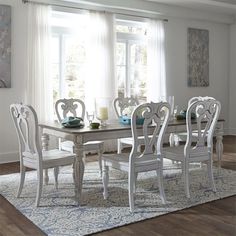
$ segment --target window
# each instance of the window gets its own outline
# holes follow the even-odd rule
[[[53,95],[54,103],[60,98],[79,98],[85,101],[85,85],[86,71],[88,67],[86,57],[86,37],[88,17],[86,13],[72,13],[53,11],[51,19],[52,29],[52,34],[51,38],[52,46],[52,61]],[[116,46],[116,55],[117,83],[118,96],[136,96],[141,102],[146,101],[147,91],[146,87],[147,79],[147,55],[146,24],[142,22],[137,22],[117,19],[116,24],[117,41]]]
[[[116,57],[117,80],[118,96],[134,96],[138,98],[140,102],[145,102],[147,95],[147,90],[146,86],[147,82],[147,40],[146,34],[147,28],[145,23],[140,22],[136,22],[117,20],[116,30],[117,34]]]
[[[52,17],[52,36],[51,41],[52,47],[52,67],[53,89],[53,95],[54,103],[60,98],[79,98],[84,100],[85,94],[85,85],[86,51],[86,24],[85,24],[87,16],[83,14],[79,14],[60,12],[55,12],[54,10]]]

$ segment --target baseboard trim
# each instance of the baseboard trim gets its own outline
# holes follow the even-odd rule
[[[236,128],[230,128],[227,130],[227,134],[230,135],[236,135]]]
[[[19,153],[17,152],[12,152],[10,153],[0,153],[0,164],[8,163],[12,162],[16,162],[19,161]]]

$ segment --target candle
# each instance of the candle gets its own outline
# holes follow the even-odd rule
[[[100,107],[99,110],[99,114],[98,112],[99,116],[99,119],[104,120],[108,120],[108,111],[107,107]]]

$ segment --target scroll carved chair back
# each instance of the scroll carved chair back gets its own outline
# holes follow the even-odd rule
[[[113,107],[118,118],[119,117],[122,115],[126,115],[123,113],[125,109],[130,107],[134,107],[140,104],[139,103],[139,102],[137,98],[131,97],[127,97],[123,98],[117,97],[119,98],[114,99],[113,103]]]
[[[186,131],[181,133],[175,133],[175,135],[174,136],[170,136],[170,142],[170,146],[174,146],[174,144],[177,146],[179,146],[179,141],[186,141],[187,135]],[[207,96],[196,96],[198,97],[193,97],[189,99],[188,104],[188,106],[189,108],[191,104],[198,101],[205,101],[212,100],[216,100],[215,98]],[[196,136],[196,133],[194,129],[192,134]],[[173,137],[174,140],[171,139]],[[197,113],[196,115],[198,115]]]
[[[72,98],[68,99],[59,99],[55,104],[55,109],[57,117],[60,123],[64,118],[65,118],[69,116],[78,117],[82,117],[80,118],[84,119],[85,113],[85,105],[83,101],[79,99],[75,99]]]
[[[191,104],[188,108],[186,116],[187,128],[187,140],[185,146],[185,153],[188,154],[189,150],[193,148],[196,152],[197,150],[198,149],[202,149],[202,148],[207,146],[210,152],[212,148],[213,136],[216,124],[220,114],[221,106],[220,102],[214,99],[208,99],[206,100],[199,100],[192,103]],[[191,119],[191,113],[195,113],[196,117],[197,127],[197,131],[192,132],[193,130],[193,125]],[[197,144],[193,147],[193,141]]]
[[[137,157],[137,153],[140,152],[138,148],[140,144],[144,144],[144,150],[139,157],[143,157],[143,158],[154,155],[160,155],[162,148],[164,135],[167,127],[170,116],[170,105],[165,102],[156,103],[150,102],[152,103],[147,103],[139,105],[132,113],[131,124],[132,133],[133,141],[133,145],[131,153],[130,158]],[[140,135],[140,125],[136,125],[136,118],[137,116],[144,119],[144,122],[141,128],[142,130]],[[150,124],[155,125],[154,131],[151,134],[149,129]],[[140,136],[145,137],[141,142],[138,137]]]
[[[211,100],[215,100],[215,98],[208,96],[196,96],[198,97],[193,97],[189,99],[188,104],[189,107],[193,102],[200,101]]]
[[[128,108],[135,107],[140,104],[139,103],[138,99],[137,99],[133,97],[119,97],[113,100],[113,107],[117,117],[118,118],[123,115],[127,115],[123,113],[125,113],[125,109]],[[132,146],[133,144],[133,139],[130,137],[126,138],[121,138],[117,140],[117,153],[121,153],[124,146]],[[140,150],[140,147],[139,148]]]
[[[21,161],[23,157],[30,158],[39,158],[39,161],[43,160],[42,159],[42,151],[39,144],[38,120],[35,110],[30,106],[28,105],[17,104],[11,104],[10,109],[11,115],[16,129],[19,143],[20,153],[20,155]]]

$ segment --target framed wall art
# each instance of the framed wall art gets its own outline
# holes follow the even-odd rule
[[[11,86],[11,6],[4,5],[0,5],[0,88],[10,88]]]
[[[188,28],[187,36],[188,46],[188,79],[188,86],[193,87],[204,87],[209,86],[209,31],[204,29],[202,29]]]

